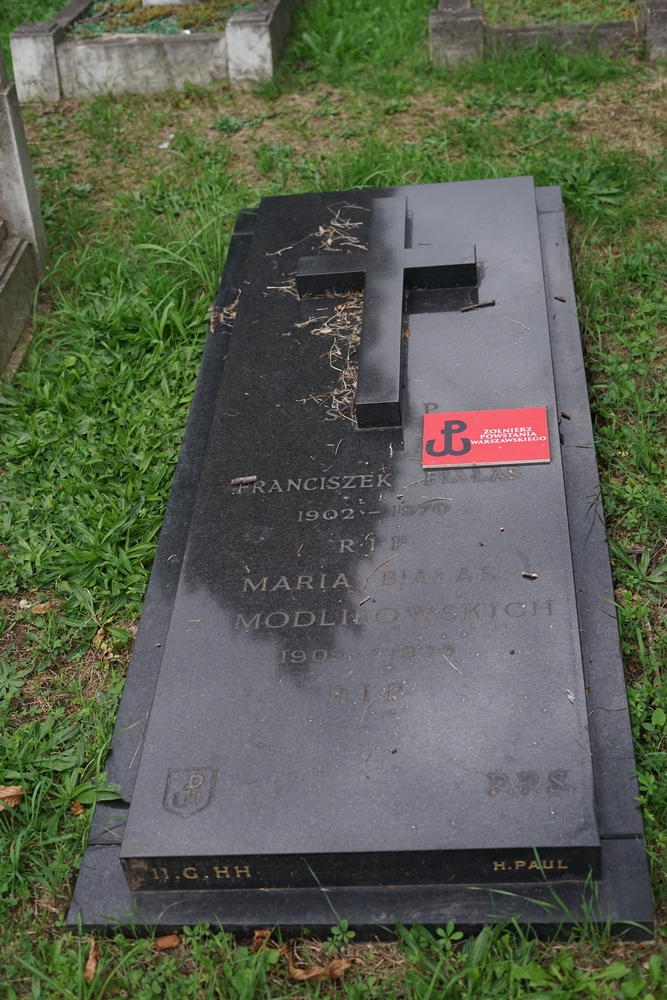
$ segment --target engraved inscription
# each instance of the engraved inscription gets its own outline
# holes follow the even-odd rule
[[[537,772],[532,770],[524,770],[517,773],[513,780],[506,772],[498,771],[487,773],[487,792],[488,796],[509,795],[515,794],[524,796],[532,794],[540,794],[544,792],[550,795],[558,795],[575,789],[567,783],[568,772],[564,769],[557,768],[546,774],[546,779]]]
[[[289,612],[281,610],[267,613],[259,612],[252,614],[236,613],[235,628],[247,630],[264,628],[279,629],[290,627],[298,628],[388,624],[404,620],[429,621],[443,618],[451,623],[497,620],[506,618],[525,619],[529,620],[539,616],[555,616],[555,602],[551,600],[526,602],[471,602],[441,607],[406,606],[402,607],[385,607],[369,611],[365,606],[354,609],[302,609]]]
[[[214,866],[214,871],[216,879],[228,879],[232,878],[239,879],[244,877],[249,879],[251,876],[251,872],[249,866],[227,865],[222,866]]]
[[[397,517],[404,516],[411,516],[416,514],[423,516],[430,513],[438,515],[446,514],[450,509],[450,505],[443,502],[437,502],[433,503],[426,502],[415,505],[401,505],[395,504],[392,508],[392,515]]]
[[[169,883],[170,881],[179,882],[181,878],[189,881],[202,880],[207,881],[228,880],[241,881],[252,877],[250,865],[224,864],[214,864],[206,872],[193,865],[187,865],[181,869],[176,869],[181,873],[174,876],[166,867],[150,867],[144,863],[142,870],[142,875],[146,873],[152,875],[152,882],[162,884]],[[147,879],[142,877],[136,888],[146,888]],[[128,866],[126,862],[125,866],[126,870]],[[147,880],[149,885],[151,880]]]
[[[393,488],[389,478],[391,471],[374,473],[332,476],[306,477],[296,477],[285,480],[257,480],[251,483],[243,483],[235,486],[229,491],[237,495],[272,495],[297,492],[309,492],[329,490],[350,490],[378,488]]]
[[[301,522],[303,521],[310,522],[318,520],[321,516],[323,520],[330,521],[335,520],[340,516],[340,520],[349,520],[354,519],[355,513],[352,508],[345,508],[340,510],[334,509],[329,509],[322,512],[315,510],[311,510],[305,511],[301,510],[297,511],[297,521]]]
[[[341,588],[351,588],[345,573],[326,573],[305,574],[289,577],[285,575],[270,578],[266,576],[254,580],[250,577],[244,578],[242,588],[243,592],[260,593],[270,592],[300,590],[320,590]]]
[[[207,767],[198,769],[169,769],[163,799],[163,808],[182,817],[187,818],[204,810],[211,801],[213,794],[217,772],[216,768]]]
[[[339,661],[345,659],[347,655],[344,650],[336,649],[331,650],[321,649],[309,650],[298,649],[294,650],[283,650],[280,659],[280,664],[302,664],[308,661],[319,663],[328,660]]]
[[[405,682],[392,682],[381,688],[374,688],[372,684],[363,683],[360,688],[352,688],[341,685],[331,685],[328,694],[328,703],[345,704],[349,701],[354,702],[360,698],[363,702],[369,703],[368,707],[378,701],[396,701],[398,696],[402,694]]]
[[[362,650],[360,655],[377,656],[390,653],[392,659],[400,659],[409,660],[421,657],[428,658],[441,655],[447,657],[455,656],[456,650],[452,644],[446,644],[442,646],[432,645],[415,646],[411,645],[396,646],[382,643],[381,647]]]
[[[530,859],[498,860],[492,862],[493,866],[493,872],[506,871],[541,871],[546,872],[555,870],[560,871],[567,871],[569,867],[562,859],[543,859],[539,860],[534,857]]]
[[[454,468],[438,470],[425,470],[425,483],[451,484],[462,483],[478,483],[515,480],[521,477],[523,471],[518,467],[482,467],[484,468],[460,469]]]
[[[406,585],[413,586],[419,584],[445,584],[467,582],[481,582],[492,581],[496,579],[495,566],[483,566],[479,569],[464,566],[450,571],[444,571],[440,569],[412,569],[394,570],[388,569],[382,571],[382,586]]]

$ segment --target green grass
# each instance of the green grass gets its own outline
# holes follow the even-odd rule
[[[667,899],[666,662],[667,536],[665,348],[667,325],[667,177],[662,70],[632,61],[531,52],[446,74],[429,66],[424,31],[429,1],[318,0],[301,8],[282,74],[256,94],[234,94],[224,87],[147,97],[117,97],[24,111],[55,268],[33,326],[33,342],[20,374],[0,387],[0,668],[0,784],[23,784],[29,793],[19,807],[0,816],[0,997],[222,997],[226,999],[330,994],[335,988],[294,983],[274,950],[254,957],[217,929],[195,928],[174,952],[157,954],[150,940],[114,939],[103,943],[99,975],[88,985],[82,977],[89,942],[61,928],[95,800],[113,794],[104,777],[104,763],[130,645],[150,569],[208,324],[208,316],[237,210],[269,194],[533,173],[537,183],[564,186],[605,505],[612,542],[616,592],[655,893],[662,913]],[[538,945],[513,928],[496,928],[466,942],[453,939],[453,928],[431,938],[418,928],[403,934],[399,948],[351,949],[364,963],[349,970],[341,987],[352,999],[504,997],[667,997],[663,944],[644,949],[618,945],[587,927],[566,944]],[[47,13],[3,0],[0,27]],[[326,954],[339,953],[340,938],[333,935]],[[75,800],[87,807],[82,817],[71,814]]]
[[[390,974],[378,975],[378,968],[387,964],[387,946],[348,946],[345,953],[367,968],[364,973],[355,973],[340,991],[352,1000],[381,997],[390,1000],[430,1000],[435,997],[462,1000],[480,996],[515,1000],[523,997],[565,999],[577,997],[605,1000],[662,997],[665,977],[664,959],[660,954],[625,955],[602,962],[594,947],[541,946],[515,928],[489,927],[463,943],[451,923],[434,935],[417,925],[410,929],[399,927],[399,945],[393,949]],[[246,946],[235,946],[228,934],[205,927],[185,928],[182,944],[172,952],[157,954],[151,938],[129,941],[120,937],[104,942],[97,976],[90,985],[84,981],[83,970],[89,943],[64,933],[57,944],[42,940],[30,951],[18,951],[13,959],[28,990],[18,994],[10,984],[8,997],[75,997],[96,1000],[108,997],[131,997],[139,1000],[223,997],[227,1000],[262,1000],[270,997],[293,998],[334,994],[335,987],[303,987],[286,979],[285,962],[275,946],[253,954]],[[339,949],[335,945],[337,927],[332,927],[332,936],[325,948],[302,946],[300,951],[321,964]]]

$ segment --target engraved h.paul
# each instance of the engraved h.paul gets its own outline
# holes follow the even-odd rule
[[[192,816],[204,810],[212,800],[217,772],[215,768],[206,767],[197,769],[169,769],[163,801],[163,805],[166,810],[185,818]]]

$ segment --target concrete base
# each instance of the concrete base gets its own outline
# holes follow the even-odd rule
[[[0,220],[0,373],[4,370],[24,329],[32,307],[34,293],[39,280],[38,265],[39,258],[33,247],[28,241],[15,236],[8,236],[5,220]]]
[[[233,13],[224,32],[170,35],[148,34],[111,34],[92,39],[65,41],[64,29],[89,10],[92,0],[74,0],[51,21],[20,25],[10,37],[18,95],[21,101],[57,101],[63,98],[80,98],[102,93],[148,93],[181,88],[187,83],[203,85],[226,79],[238,84],[271,79],[290,31],[292,13],[296,0],[257,0],[251,11]],[[144,0],[144,6],[154,6],[154,0]]]

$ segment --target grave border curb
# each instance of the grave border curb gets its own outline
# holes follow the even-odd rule
[[[331,924],[331,906],[363,936],[389,935],[396,921],[439,927],[452,920],[463,932],[473,934],[492,919],[528,924],[543,938],[581,922],[609,925],[612,932],[633,940],[651,939],[653,928],[652,896],[641,814],[637,804],[637,783],[623,666],[615,614],[607,612],[613,593],[578,319],[562,198],[559,187],[535,189],[547,302],[556,290],[566,301],[559,313],[548,312],[558,407],[569,407],[572,426],[562,445],[571,546],[582,636],[583,671],[593,704],[591,731],[602,859],[602,878],[599,883],[507,884],[499,887],[458,885],[321,889],[130,892],[118,860],[122,836],[178,582],[212,418],[234,320],[225,323],[223,310],[234,302],[252,240],[254,211],[239,213],[212,316],[211,332],[208,338],[118,716],[107,771],[110,780],[120,783],[125,802],[98,804],[67,918],[67,927],[110,933],[129,927],[133,933],[169,932],[194,922],[209,922],[244,936],[257,926],[280,926],[284,933],[300,933],[304,926],[326,936]],[[556,895],[564,905],[554,910]],[[585,586],[592,590],[580,598]]]
[[[291,29],[291,19],[297,0],[256,0],[251,11],[232,13],[224,32],[198,32],[169,35],[144,33],[110,34],[91,39],[67,40],[65,30],[90,8],[93,0],[72,0],[49,21],[21,23],[12,33],[10,39],[16,87],[20,102],[57,102],[64,98],[87,98],[103,93],[150,93],[183,88],[186,83],[205,86],[218,81],[227,81],[236,86],[272,79]]]
[[[430,60],[436,65],[445,68],[459,63],[481,60],[493,54],[509,53],[521,48],[536,47],[563,49],[575,52],[598,50],[619,51],[623,49],[645,47],[650,61],[667,56],[667,0],[644,0],[640,19],[611,22],[583,22],[556,24],[510,25],[492,25],[485,23],[482,8],[470,7],[470,0],[440,0],[439,7],[429,12],[429,46]]]

